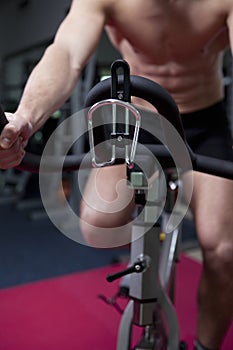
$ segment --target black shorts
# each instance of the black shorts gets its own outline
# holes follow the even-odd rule
[[[194,153],[216,158],[233,161],[233,152],[232,147],[233,143],[230,128],[229,121],[226,114],[225,103],[221,101],[207,108],[187,114],[181,114],[181,118],[184,129],[187,142]],[[152,144],[156,143],[160,144],[160,142],[148,132],[141,130],[139,137],[139,142],[146,144]]]
[[[198,154],[204,155],[221,159],[233,161],[233,152],[232,147],[233,143],[228,119],[226,113],[225,105],[223,101],[215,104],[210,107],[191,113],[181,115],[182,122],[184,127],[185,133],[186,138],[189,145],[194,152]]]

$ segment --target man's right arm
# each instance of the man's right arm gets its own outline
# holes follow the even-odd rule
[[[0,168],[7,168],[19,164],[22,159],[24,147],[29,137],[44,124],[51,114],[59,108],[67,99],[71,94],[74,87],[85,64],[94,51],[98,43],[106,21],[106,0],[73,0],[70,11],[67,16],[61,24],[56,34],[54,41],[46,50],[42,58],[31,74],[26,85],[20,102],[17,110],[13,116],[11,116],[9,124],[5,127],[1,135],[0,142]]]

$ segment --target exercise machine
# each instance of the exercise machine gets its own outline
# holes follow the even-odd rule
[[[161,216],[166,200],[163,192],[167,183],[162,169],[175,167],[179,178],[190,171],[195,170],[227,178],[233,180],[233,167],[231,162],[214,159],[193,153],[186,141],[177,107],[171,96],[159,85],[145,78],[130,75],[128,64],[122,60],[117,60],[112,64],[111,77],[97,84],[89,93],[86,100],[85,107],[88,111],[87,118],[90,152],[81,154],[70,154],[63,157],[44,156],[41,163],[41,157],[28,153],[18,168],[31,172],[38,171],[51,173],[59,171],[73,171],[81,168],[102,167],[125,163],[127,167],[127,175],[129,182],[135,193],[135,218],[132,223],[131,248],[130,265],[124,270],[114,275],[106,276],[109,282],[126,275],[130,273],[129,302],[121,319],[116,350],[143,350],[147,349],[158,350],[176,350],[186,347],[179,339],[179,326],[173,303],[174,276],[174,269],[178,254],[180,219],[179,207],[181,200],[181,193],[171,184],[175,191],[174,205]],[[158,113],[152,126],[151,120],[146,111],[142,111],[131,103],[131,95],[144,99],[153,105]],[[141,128],[159,139],[159,144],[153,144],[149,143],[145,145],[140,142],[140,132]],[[133,325],[140,327],[143,331],[137,344],[132,344]],[[103,129],[101,118],[96,123],[96,115],[107,108],[109,118]],[[0,118],[0,126],[3,127],[7,122],[2,111]],[[161,225],[166,234],[164,241],[161,245]]]

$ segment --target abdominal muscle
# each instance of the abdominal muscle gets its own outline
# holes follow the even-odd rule
[[[222,69],[222,54],[213,55],[203,54],[203,57],[197,58],[186,62],[178,63],[172,60],[162,64],[154,64],[138,53],[132,52],[129,48],[122,51],[123,58],[130,64],[130,71],[132,75],[142,76],[154,81],[166,89],[174,99],[181,113],[186,113],[193,112],[212,105],[222,99],[224,94],[223,88]],[[132,98],[132,102],[138,105],[151,108],[147,102],[138,98]]]
[[[181,113],[189,113],[212,105],[222,99],[224,95],[222,73],[222,60],[224,50],[220,47],[216,50],[193,52],[188,52],[188,50],[177,50],[176,55],[170,55],[164,56],[157,50],[152,50],[146,53],[134,48],[127,39],[116,40],[110,31],[108,31],[109,36],[114,46],[118,49],[122,56],[130,66],[130,71],[131,75],[136,75],[145,77],[154,81],[166,89],[173,97]],[[146,101],[133,97],[132,102],[142,106],[152,108]]]

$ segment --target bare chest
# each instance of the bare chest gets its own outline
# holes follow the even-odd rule
[[[106,28],[110,38],[113,43],[123,54],[130,50],[137,55],[141,55],[156,63],[162,63],[173,60],[182,62],[184,60],[209,52],[218,52],[225,48],[228,44],[228,36],[225,23],[225,15],[221,7],[221,2],[218,0],[124,0],[118,0],[113,8],[109,24]]]

